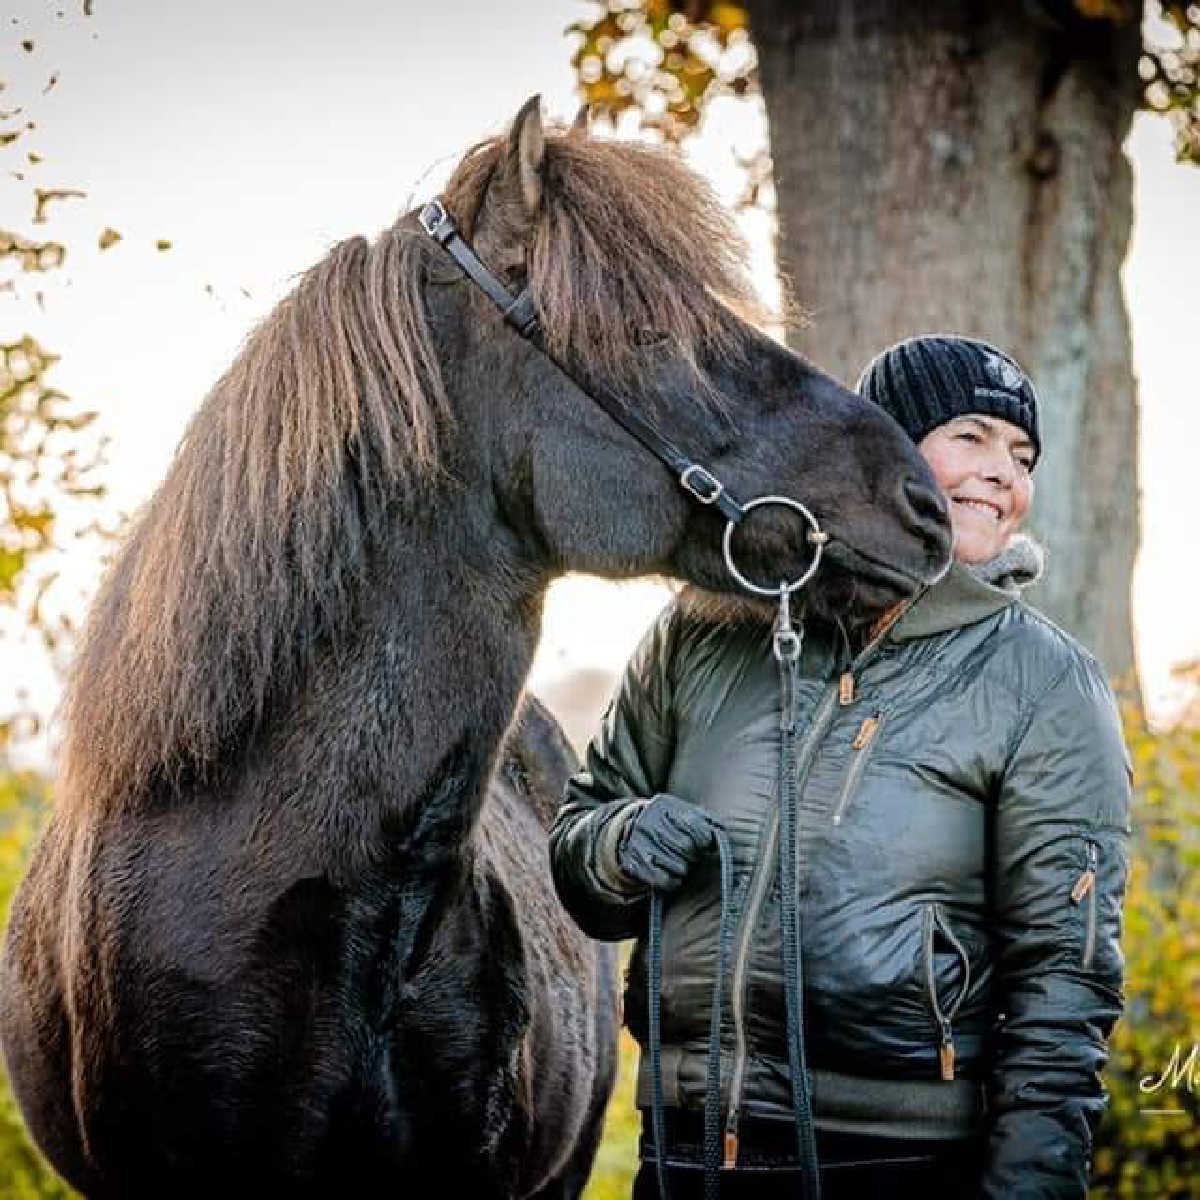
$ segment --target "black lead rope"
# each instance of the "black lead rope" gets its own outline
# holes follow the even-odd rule
[[[715,830],[720,872],[720,906],[718,956],[711,995],[709,1042],[706,1069],[703,1144],[704,1192],[706,1200],[718,1200],[720,1189],[721,1149],[721,1026],[725,979],[732,939],[731,874],[731,854],[727,836],[722,830]],[[651,1120],[655,1151],[656,1171],[661,1200],[669,1200],[670,1194],[667,1172],[667,1148],[661,1062],[661,1004],[663,897],[659,890],[651,890],[647,952],[648,966],[648,1037],[652,1088],[651,1103]]]
[[[780,670],[780,759],[779,792],[781,831],[779,852],[781,932],[784,966],[787,1050],[792,1086],[793,1115],[801,1174],[801,1200],[820,1200],[820,1178],[804,1039],[803,983],[796,872],[797,856],[796,803],[795,792],[798,664],[802,643],[802,627],[792,627],[788,588],[781,585],[779,625],[773,640],[773,652]],[[721,1022],[725,979],[732,936],[731,853],[726,835],[718,830],[717,843],[720,860],[720,915],[718,959],[712,992],[704,1113],[703,1167],[705,1200],[719,1200],[722,1161],[720,1139],[721,1107]],[[651,891],[648,942],[648,1038],[652,1086],[651,1117],[660,1200],[670,1200],[661,1059],[661,1015],[663,898],[659,891]]]
[[[797,867],[796,759],[798,663],[802,636],[791,628],[787,592],[781,592],[780,626],[775,636],[774,652],[779,667],[780,689],[780,836],[779,853],[781,939],[783,954],[786,1008],[786,1039],[791,1080],[793,1114],[801,1172],[800,1193],[804,1200],[820,1200],[820,1180],[804,1036],[802,959],[796,871]]]
[[[671,470],[682,487],[702,504],[715,507],[727,520],[736,524],[745,517],[745,509],[726,489],[723,483],[706,467],[690,458],[621,400],[619,396],[598,383],[585,384],[579,377],[579,371],[550,351],[544,341],[531,295],[527,287],[515,297],[480,259],[462,235],[440,199],[433,199],[419,211],[418,221],[424,231],[446,251],[464,272],[491,300],[514,330],[533,344],[603,410]]]

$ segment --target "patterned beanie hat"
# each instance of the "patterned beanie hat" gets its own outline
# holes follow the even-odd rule
[[[902,425],[916,444],[934,428],[958,416],[978,412],[1005,420],[1024,430],[1033,443],[1036,457],[1041,451],[1037,411],[1037,396],[1030,380],[1013,358],[986,342],[953,335],[933,334],[909,338],[880,353],[868,364],[859,379],[856,390],[863,397],[878,404]]]

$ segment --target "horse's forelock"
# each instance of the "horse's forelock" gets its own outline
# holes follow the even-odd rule
[[[746,244],[733,219],[709,186],[672,151],[651,145],[589,138],[582,130],[556,131],[547,136],[542,210],[534,220],[528,252],[529,283],[549,349],[560,357],[569,351],[598,375],[636,392],[647,364],[643,341],[647,333],[667,338],[693,363],[705,355],[736,359],[744,344],[744,321],[760,327],[772,320],[753,283]],[[447,185],[443,196],[469,239],[474,232],[489,188],[507,146],[503,137],[479,144],[468,154]]]
[[[674,154],[652,146],[566,137],[547,147],[546,219],[537,226],[530,259],[531,287],[544,313],[548,339],[555,351],[570,348],[597,369],[625,376],[645,358],[637,339],[648,333],[667,337],[693,360],[705,353],[735,355],[743,342],[734,314],[758,324],[768,319],[751,280],[744,238],[711,189]]]

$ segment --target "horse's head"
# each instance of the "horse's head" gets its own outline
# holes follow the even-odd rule
[[[798,499],[814,512],[831,539],[811,590],[815,605],[868,620],[940,573],[949,559],[950,535],[945,508],[923,458],[893,420],[760,332],[744,247],[728,215],[701,181],[675,157],[654,147],[588,138],[586,130],[546,131],[536,97],[520,110],[507,137],[486,143],[464,161],[445,190],[446,203],[485,263],[513,290],[528,285],[540,317],[544,346],[590,390],[614,392],[678,447],[712,471],[741,502],[772,492]],[[502,521],[520,552],[548,571],[579,570],[613,576],[664,572],[721,591],[733,587],[720,552],[724,518],[702,505],[537,346],[526,343],[472,285],[427,289],[452,406],[473,412],[469,425],[483,431],[482,455]],[[738,565],[746,576],[771,585],[800,576],[813,554],[804,520],[781,507],[751,512],[732,539]],[[458,279],[448,264],[442,278]]]

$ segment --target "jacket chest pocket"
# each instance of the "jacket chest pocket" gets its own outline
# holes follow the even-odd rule
[[[969,956],[961,941],[953,931],[940,905],[934,901],[923,906],[922,953],[925,981],[932,1013],[940,1034],[938,1055],[941,1078],[947,1082],[955,1078],[955,1051],[952,1022],[968,992],[970,984],[970,963]],[[958,978],[943,994],[939,993],[936,957],[939,944],[949,948],[958,961]]]
[[[880,732],[884,719],[883,712],[877,712],[864,719],[851,744],[851,762],[831,814],[831,822],[835,826],[840,824],[862,777],[863,772],[874,747],[878,744]]]

